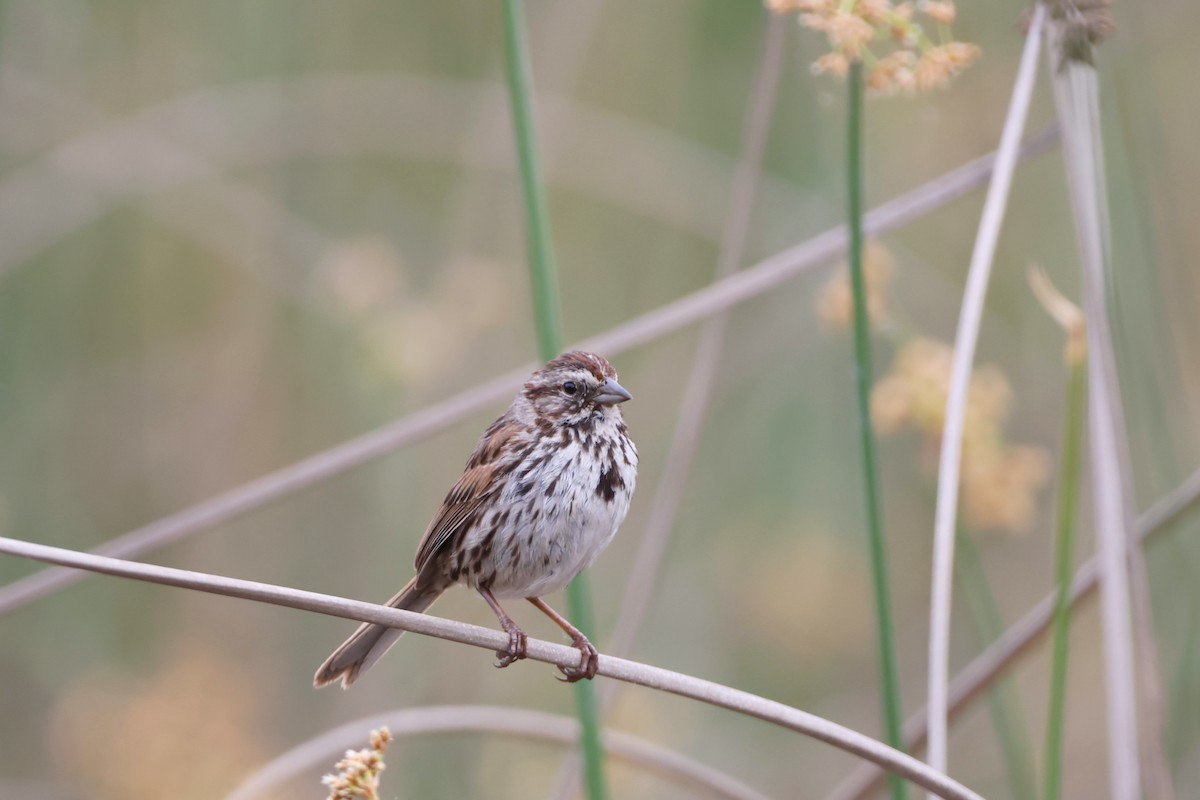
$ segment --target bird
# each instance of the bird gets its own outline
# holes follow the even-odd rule
[[[605,358],[590,352],[572,351],[558,356],[530,376],[505,412],[488,427],[419,542],[414,563],[416,574],[388,603],[389,607],[423,613],[452,585],[463,584],[479,593],[492,609],[509,639],[507,648],[496,652],[501,669],[527,656],[527,636],[500,605],[499,599],[524,598],[548,616],[567,634],[581,655],[578,667],[560,667],[567,682],[594,678],[599,666],[598,652],[585,635],[540,598],[563,588],[598,557],[613,538],[627,514],[635,486],[639,457],[619,407],[632,396],[617,380],[617,372]],[[365,622],[317,670],[313,683],[318,688],[340,680],[345,689],[380,659],[403,634],[402,630]]]

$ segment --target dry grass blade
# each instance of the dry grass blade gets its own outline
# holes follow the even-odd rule
[[[253,800],[277,793],[285,784],[322,765],[361,739],[364,730],[387,726],[394,737],[414,736],[444,733],[487,733],[506,737],[571,745],[579,738],[577,721],[566,716],[512,707],[470,705],[466,706],[434,706],[397,710],[354,721],[328,731],[282,754],[258,770],[227,796],[224,800]],[[608,755],[662,776],[693,792],[706,796],[728,800],[767,800],[766,796],[732,777],[676,752],[634,736],[611,730],[602,735]]]
[[[501,631],[417,613],[292,588],[104,557],[0,536],[0,552],[109,575],[216,594],[398,628],[492,651],[508,647],[508,636]],[[817,716],[750,693],[683,674],[611,656],[601,656],[598,674],[685,697],[753,717],[823,742],[873,762],[948,800],[982,800],[981,796],[925,764],[867,736]],[[532,639],[528,640],[528,658],[562,667],[579,667],[580,653],[576,648]]]
[[[1046,15],[1045,7],[1038,3],[1033,14],[998,149],[997,166],[989,187],[972,255],[954,347],[953,362],[939,461],[935,526],[928,673],[929,733],[928,763],[943,771],[947,763],[949,644],[955,537],[956,533],[960,469],[967,396],[988,281],[1007,204],[1021,136],[1025,126],[1033,90],[1041,44],[1041,31]]]
[[[440,432],[468,416],[504,402],[536,365],[529,364],[394,422],[106,542],[92,551],[97,554],[126,559],[179,541],[199,531],[234,519],[248,512]],[[761,295],[804,271],[843,255],[847,244],[845,227],[837,227],[740,272],[580,343],[579,347],[613,356],[722,312],[742,302]],[[994,156],[990,155],[968,163],[877,208],[864,219],[867,233],[877,235],[898,228],[963,196],[984,183],[991,174]],[[0,588],[0,617],[82,579],[85,573],[48,569]],[[1045,152],[1057,143],[1057,131],[1049,130],[1030,138],[1021,149],[1023,160]]]
[[[139,156],[149,163],[186,165],[211,178],[197,186],[187,202],[168,196],[145,206],[144,212],[168,228],[195,240],[294,302],[311,306],[313,297],[303,290],[303,284],[264,267],[261,248],[255,236],[256,231],[276,230],[290,257],[318,260],[336,248],[337,239],[284,205],[278,198],[246,182],[231,178],[199,151],[181,145],[178,140],[148,126],[137,138]],[[15,91],[45,109],[66,117],[82,128],[99,127],[108,124],[107,115],[86,99],[29,77],[7,71],[0,73],[0,91]],[[50,241],[42,238],[41,247],[49,246]],[[34,244],[26,252],[37,252]],[[19,188],[30,188],[27,182]]]
[[[1141,795],[1141,772],[1127,551],[1131,521],[1129,488],[1122,475],[1126,448],[1111,329],[1108,318],[1106,286],[1111,266],[1107,193],[1100,132],[1097,76],[1093,66],[1068,60],[1056,70],[1053,83],[1058,114],[1064,136],[1063,153],[1082,266],[1084,304],[1088,330],[1088,425],[1094,525],[1102,575],[1101,595],[1103,639],[1108,716],[1110,781],[1113,800],[1131,800]],[[1066,28],[1056,23],[1051,29],[1051,40],[1062,48]]]

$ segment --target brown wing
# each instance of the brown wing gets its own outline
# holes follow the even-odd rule
[[[503,477],[524,454],[524,448],[514,447],[523,432],[520,426],[501,418],[486,431],[468,462],[466,470],[447,495],[441,507],[422,537],[415,560],[416,569],[420,571],[433,558],[461,531],[465,532],[489,499],[496,495],[504,484]]]

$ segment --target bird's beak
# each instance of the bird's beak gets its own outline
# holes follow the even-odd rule
[[[625,389],[614,379],[607,379],[599,388],[598,393],[594,396],[593,400],[596,404],[605,405],[613,405],[625,402],[631,399],[631,394]]]

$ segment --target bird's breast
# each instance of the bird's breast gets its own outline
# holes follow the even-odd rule
[[[598,426],[586,433],[568,431],[555,446],[539,453],[536,448],[511,475],[501,494],[500,507],[511,509],[506,519],[507,529],[493,537],[490,562],[484,571],[496,596],[536,597],[559,590],[595,560],[612,539],[628,511],[636,479],[637,457],[635,448],[622,429],[607,431]]]

